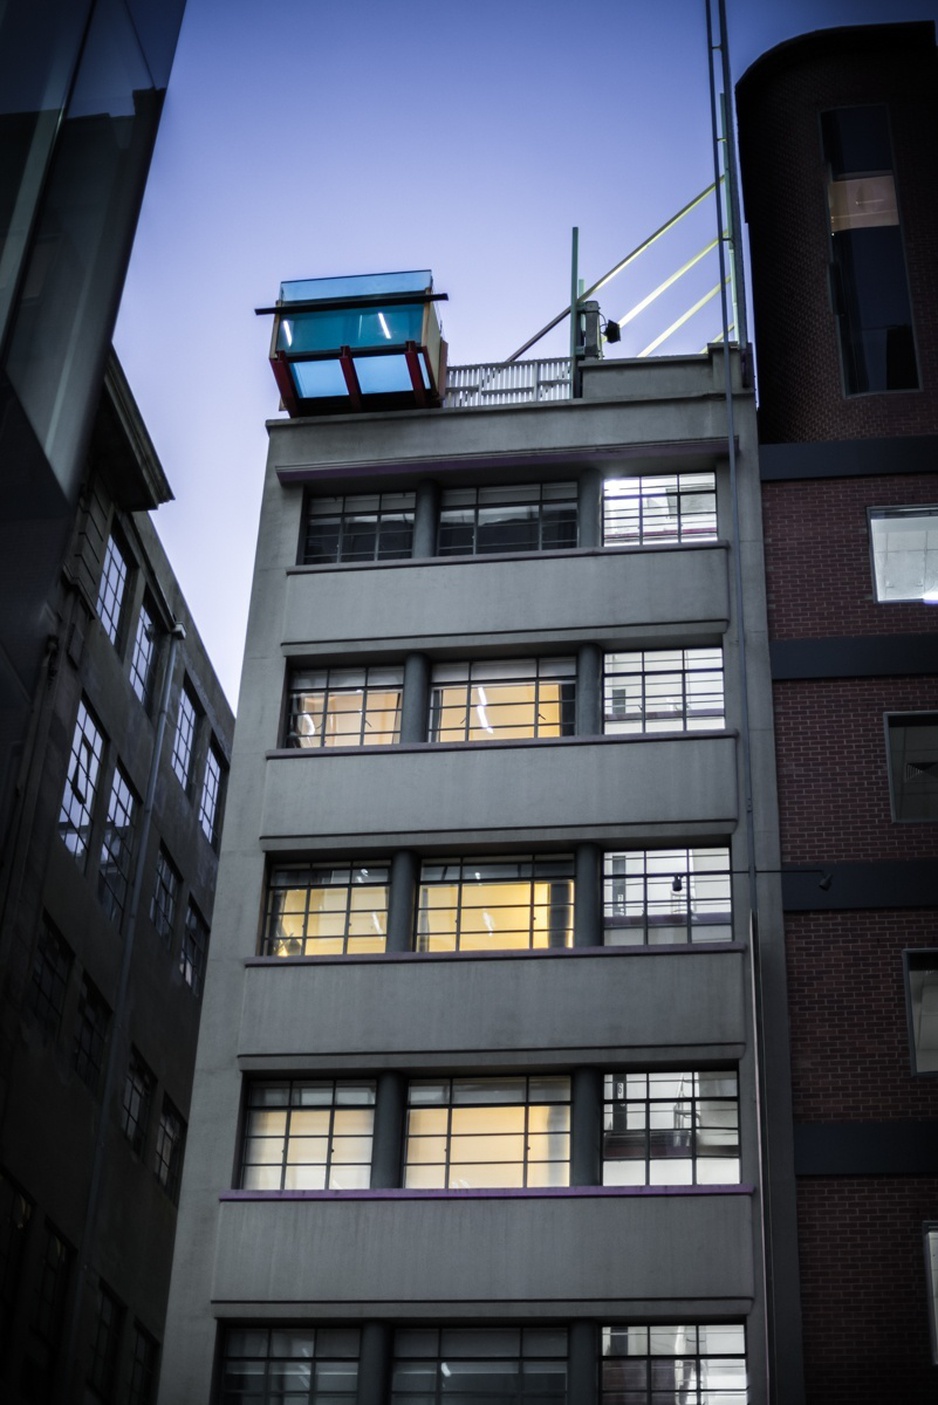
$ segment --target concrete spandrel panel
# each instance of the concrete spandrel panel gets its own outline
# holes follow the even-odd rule
[[[239,1055],[272,1060],[306,1057],[327,1060],[353,1051],[359,1056],[461,1055],[466,1050],[525,1053],[549,1048],[554,1055],[597,1048],[689,1049],[742,1043],[746,1037],[744,962],[742,951],[697,949],[677,952],[586,952],[490,957],[455,956],[289,963],[247,967],[238,1048]],[[661,989],[667,989],[667,1009],[662,1008]]]
[[[290,1311],[322,1304],[385,1304],[403,1309],[427,1302],[505,1304],[667,1300],[679,1296],[705,1303],[753,1297],[751,1203],[746,1193],[478,1198],[456,1194],[436,1200],[402,1199],[294,1201],[226,1201],[220,1207],[212,1299],[229,1310],[281,1304]]]
[[[622,638],[631,629],[657,624],[721,631],[728,617],[727,556],[723,547],[617,552],[503,559],[486,556],[381,569],[293,571],[287,577],[282,643],[288,648],[303,644],[318,648],[347,641],[376,644],[395,641],[517,636],[530,642],[541,635],[553,641],[565,637],[595,640],[611,632]]]

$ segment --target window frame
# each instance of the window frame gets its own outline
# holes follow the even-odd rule
[[[603,653],[603,734],[611,736],[651,735],[667,732],[695,733],[726,730],[723,649],[719,645],[669,649],[608,650]],[[698,695],[708,705],[697,708],[694,683],[712,679],[709,690]],[[620,709],[612,705],[617,688],[622,690],[626,706]],[[630,703],[630,694],[634,694],[637,679],[638,707]],[[653,664],[656,659],[662,664],[659,668]],[[675,660],[669,667],[666,660]]]
[[[719,540],[719,510],[715,469],[689,472],[609,476],[604,480],[602,490],[602,519],[601,534],[603,547],[633,547],[687,546],[696,543],[712,544]],[[675,522],[675,527],[655,531],[652,511],[646,504],[673,497],[675,510],[663,514],[662,521]],[[712,508],[706,512],[690,512],[690,498],[712,498]],[[610,505],[620,499],[637,504],[634,509],[614,510]],[[631,493],[613,491],[614,485],[635,484],[637,489]],[[695,528],[689,518],[698,516],[713,525]]]
[[[576,550],[579,540],[578,485],[575,480],[526,484],[494,484],[443,489],[437,523],[436,555],[443,560],[488,555],[531,555],[549,551]],[[533,525],[536,545],[516,543],[489,545],[484,542],[482,534],[488,530],[497,530],[499,524],[494,521],[495,513],[515,507],[534,509],[525,521]],[[567,516],[572,506],[572,521],[561,522],[563,511],[558,512],[559,529],[569,532],[572,524],[573,541],[557,545],[549,541],[545,546],[545,532],[552,524],[548,514],[551,505],[568,504]],[[469,546],[448,546],[443,543],[447,529],[457,531],[460,527],[469,534]],[[460,524],[454,517],[461,511],[467,520]],[[483,521],[485,514],[493,517],[491,524]],[[448,512],[455,520],[446,522]]]
[[[309,1405],[315,1405],[322,1394],[332,1399],[347,1396],[349,1405],[356,1405],[358,1388],[361,1330],[359,1326],[289,1326],[273,1323],[253,1325],[225,1324],[220,1355],[219,1371],[222,1395],[227,1400],[243,1400],[245,1405],[276,1405],[283,1400],[283,1377],[280,1372],[276,1381],[271,1380],[271,1366],[277,1362],[296,1363],[302,1376],[304,1366],[310,1366],[308,1385],[303,1385]],[[249,1395],[226,1388],[229,1374],[241,1380],[245,1362],[263,1363],[264,1391]],[[325,1372],[321,1368],[331,1365],[341,1367],[354,1363],[354,1369],[340,1370],[338,1374],[347,1377],[347,1385],[337,1389],[334,1371]],[[254,1346],[253,1352],[243,1349],[236,1355],[231,1349],[232,1341],[240,1338],[245,1347]],[[319,1390],[319,1377],[325,1377],[323,1392]],[[291,1355],[285,1349],[289,1341],[294,1347]],[[320,1340],[323,1344],[322,1354],[318,1350]]]
[[[428,739],[431,744],[439,745],[537,739],[554,739],[575,734],[577,670],[575,657],[440,662],[431,669]],[[531,696],[515,701],[497,701],[499,693],[523,692],[529,688]],[[556,712],[556,716],[542,721],[542,706]],[[499,722],[501,716],[514,717],[520,714],[523,720]],[[548,700],[548,690],[556,689],[557,698]],[[462,721],[447,720],[461,711]],[[473,725],[473,716],[478,717],[478,725]]]
[[[938,711],[923,710],[914,712],[893,712],[884,714],[885,739],[891,820],[897,824],[932,824],[938,822],[938,788],[933,798],[934,814],[917,816],[898,813],[906,804],[904,787],[908,783],[909,763],[906,759],[904,773],[901,777],[897,776],[897,761],[904,756],[904,747],[893,747],[892,732],[932,729],[936,730],[936,744],[938,744]],[[932,798],[926,793],[926,801]]]
[[[623,1068],[604,1073],[601,1184],[626,1189],[662,1186],[737,1185],[741,1183],[740,1097],[738,1068],[727,1066],[713,1069],[660,1070]],[[700,1171],[709,1162],[733,1160],[730,1156],[706,1156],[699,1151],[701,1131],[722,1133],[735,1130],[735,1174],[714,1179],[701,1178]],[[736,1094],[700,1092],[700,1079],[733,1081]],[[702,1127],[699,1120],[705,1103],[710,1118],[720,1111],[735,1115],[735,1125],[711,1122]],[[616,1179],[615,1167],[644,1165],[642,1178]],[[642,1147],[642,1154],[612,1155],[616,1137],[623,1148]],[[689,1168],[690,1178],[675,1176],[678,1166]],[[690,1079],[690,1092],[684,1089]]]
[[[140,802],[123,767],[117,762],[113,771],[99,861],[97,881],[99,901],[110,920],[120,927],[122,922],[134,864],[137,816]]]
[[[87,1383],[102,1401],[110,1401],[114,1394],[125,1310],[124,1306],[102,1279],[98,1281],[98,1299],[94,1330],[91,1345],[91,1356],[87,1373]]]
[[[59,1039],[74,956],[71,948],[44,912],[41,918],[33,956],[28,994],[28,1004],[42,1031],[43,1037],[54,1043]]]
[[[83,871],[87,864],[106,743],[105,735],[83,694],[80,699],[73,731],[65,782],[58,818],[59,835]]]
[[[161,841],[158,847],[154,872],[154,883],[149,912],[151,921],[158,935],[168,949],[172,946],[178,911],[178,904],[182,883],[181,875],[164,845]],[[168,884],[164,879],[164,871],[173,882]]]
[[[416,503],[416,492],[377,492],[379,493],[322,497],[310,494],[306,498],[299,556],[299,565],[369,564],[374,562],[412,559]],[[336,528],[335,551],[314,553],[310,548],[311,527],[316,518],[324,519],[330,525],[334,520]],[[354,524],[374,520],[373,542],[370,552],[350,545],[356,536]],[[382,548],[382,534],[386,539],[396,534],[408,538],[406,549],[401,546]],[[316,511],[316,504],[336,504],[332,512]],[[358,535],[367,535],[368,530],[358,527]],[[403,522],[403,527],[390,525]]]
[[[204,988],[210,932],[209,926],[191,895],[187,901],[186,915],[181,939],[178,966],[183,979],[197,999],[201,997]]]
[[[149,711],[153,702],[153,693],[161,632],[157,613],[146,596],[140,606],[131,654],[129,673],[129,681],[134,692],[145,709]]]
[[[127,601],[131,576],[131,563],[128,552],[112,530],[107,539],[96,599],[96,614],[109,640],[116,650],[120,650],[122,618]]]
[[[198,816],[200,827],[213,848],[217,848],[220,838],[223,809],[223,793],[226,774],[225,760],[213,737],[209,743],[206,753],[205,765],[199,803]]]
[[[276,957],[318,957],[381,954],[386,951],[390,885],[390,863],[380,859],[375,861],[338,863],[319,862],[302,865],[278,865],[270,869],[267,878],[264,921],[260,955]],[[281,893],[306,894],[302,909],[298,905],[294,910],[278,909],[277,895]],[[374,905],[356,906],[356,894],[383,894],[384,907]],[[335,926],[342,926],[342,932],[321,933],[309,931],[311,923],[320,919],[328,927],[330,917]],[[285,928],[285,918],[302,918],[302,929],[292,933]],[[368,913],[374,933],[353,931],[361,920],[366,926]],[[330,881],[314,881],[315,875],[330,875]],[[313,908],[313,894],[318,894],[321,907]],[[338,895],[344,892],[345,900],[341,904]]]
[[[916,969],[935,974],[934,986],[938,991],[938,948],[922,947],[905,949],[902,954],[903,964],[903,982],[905,998],[911,1069],[913,1076],[923,1078],[938,1078],[938,1017],[936,1017],[936,1041],[934,1047],[934,1062],[932,1067],[920,1067],[921,1058],[919,1045],[918,1030],[921,1020],[916,1018],[916,995],[914,989],[913,973]],[[923,990],[930,984],[924,981]]]
[[[732,864],[730,845],[697,845],[679,849],[637,849],[605,850],[603,860],[603,945],[608,947],[705,946],[711,942],[725,942],[734,940]],[[706,936],[707,927],[729,929],[726,935]],[[668,934],[668,941],[650,939],[656,931]],[[627,940],[629,933],[641,934],[641,940]],[[713,921],[695,920],[695,904],[698,917],[709,916]],[[712,887],[718,889],[712,896],[700,892]],[[725,892],[727,907],[717,906]],[[713,867],[694,867],[695,863],[712,863]],[[621,864],[621,872],[615,872],[615,864]],[[676,937],[679,930],[685,933],[683,938]]]
[[[881,560],[884,574],[888,566],[889,554],[885,549],[878,553],[874,523],[908,519],[925,521],[933,520],[934,525],[932,529],[938,543],[938,504],[924,504],[882,507],[872,506],[867,507],[867,517],[874,602],[883,605],[917,603],[938,604],[938,546],[935,553],[936,559],[934,583],[928,588],[928,546],[926,542],[925,553],[923,589],[917,593],[891,594],[883,593],[889,582],[884,580],[881,586],[879,563]]]
[[[186,1138],[186,1123],[170,1098],[164,1093],[158,1124],[153,1166],[155,1175],[173,1204],[177,1205]]]
[[[198,700],[188,681],[184,678],[180,691],[175,732],[171,756],[172,769],[186,796],[191,796],[193,768],[201,710]]]
[[[285,736],[284,743],[287,748],[314,752],[345,748],[363,749],[367,747],[396,745],[400,743],[403,699],[403,668],[382,665],[351,668],[294,669],[288,677]],[[334,731],[334,722],[353,717],[357,712],[359,724],[356,730]],[[358,707],[333,706],[333,699],[358,697],[362,700]],[[317,706],[305,707],[298,705],[302,699],[319,700]],[[385,697],[392,699],[396,693],[396,703],[389,707],[379,701]],[[375,731],[374,719],[391,718]],[[314,716],[319,718],[319,730],[313,720]],[[308,719],[305,725],[300,722],[301,717]]]
[[[375,1079],[260,1078],[247,1080],[239,1161],[238,1185],[241,1189],[284,1194],[300,1191],[370,1190],[373,1158],[374,1128],[377,1083]],[[267,1142],[272,1153],[280,1145],[280,1160],[248,1160],[248,1151],[263,1153]],[[359,1160],[337,1160],[337,1152],[358,1150]],[[371,1121],[369,1131],[354,1127],[357,1122]],[[261,1183],[273,1179],[274,1168],[279,1172],[277,1185]],[[316,1159],[317,1147],[310,1143],[325,1143]],[[299,1161],[299,1153],[315,1158]],[[283,1126],[277,1129],[282,1112]],[[308,1130],[323,1125],[325,1130]],[[270,1176],[261,1174],[270,1167]]]
[[[98,1097],[100,1079],[105,1060],[112,1018],[112,1010],[86,971],[82,976],[76,1020],[71,1062],[73,1068],[92,1096]]]
[[[572,947],[575,892],[575,861],[570,854],[547,855],[445,857],[424,860],[420,867],[415,904],[414,951],[425,953],[470,954],[492,951],[522,951],[564,949]],[[528,886],[528,899],[485,905],[483,889],[501,887],[508,898],[510,888]],[[505,918],[511,912],[527,912],[527,922],[500,930],[493,924],[492,910],[496,910],[496,923],[500,909]],[[557,883],[568,883],[567,901],[557,904],[549,894],[546,899],[538,898],[538,885],[548,887]],[[456,888],[455,901],[449,904],[432,900],[430,893]],[[554,924],[553,908],[566,910],[562,941],[554,939],[562,929]],[[452,913],[452,933],[437,919],[435,932],[432,918]],[[475,903],[465,901],[475,888],[479,900]],[[466,924],[472,913],[478,913],[475,927]],[[550,872],[562,868],[566,872]]]
[[[473,1399],[483,1405],[487,1398],[500,1405],[508,1399],[504,1377],[489,1390],[473,1385],[460,1386],[459,1375],[471,1375],[473,1366],[481,1368],[484,1377],[491,1377],[493,1364],[508,1368],[513,1362],[511,1399],[520,1403],[530,1398],[542,1405],[549,1401],[567,1405],[569,1385],[569,1337],[567,1324],[532,1325],[503,1322],[487,1327],[427,1324],[396,1328],[393,1339],[391,1400],[397,1405],[433,1401],[445,1405],[453,1389],[449,1384],[455,1366],[459,1400]],[[415,1377],[411,1385],[405,1384],[408,1371]],[[547,1385],[544,1378],[557,1378]],[[554,1350],[548,1349],[551,1342],[557,1343]],[[486,1338],[491,1348],[485,1352]]]
[[[932,1363],[938,1365],[938,1221],[925,1221],[922,1227],[925,1264],[925,1277],[928,1302],[929,1333]]]
[[[158,1341],[135,1319],[133,1325],[134,1330],[133,1345],[131,1357],[131,1374],[128,1389],[128,1405],[154,1405],[158,1375],[160,1347]]]
[[[142,1157],[145,1151],[156,1086],[156,1077],[136,1048],[131,1046],[121,1099],[120,1112],[121,1128],[135,1155]]]
[[[698,1385],[692,1392],[693,1400],[710,1400],[711,1392],[725,1404],[746,1405],[749,1399],[747,1342],[745,1322],[725,1323],[626,1323],[601,1326],[600,1364],[598,1405],[612,1405],[622,1399],[658,1399],[651,1386],[654,1363],[674,1362],[676,1378],[679,1363],[693,1362],[691,1374]],[[711,1361],[742,1363],[742,1388],[710,1386],[704,1364]],[[701,1349],[701,1332],[732,1333],[742,1337],[742,1351],[709,1352]],[[694,1335],[694,1349],[681,1352],[668,1352],[660,1349],[671,1335],[676,1338],[691,1331]],[[612,1353],[611,1348],[614,1337],[636,1333],[636,1346],[645,1350]],[[677,1398],[679,1384],[675,1378],[674,1388],[666,1387],[661,1398]],[[632,1363],[632,1371],[624,1365],[614,1370],[617,1363]],[[641,1361],[645,1366],[644,1371],[635,1369]]]

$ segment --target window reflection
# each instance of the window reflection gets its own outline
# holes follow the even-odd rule
[[[573,918],[573,858],[564,856],[548,859],[492,860],[448,860],[425,863],[422,868],[417,919],[416,950],[438,952],[542,949],[571,946]]]
[[[737,1077],[734,1069],[701,1072],[610,1073],[605,1076],[603,1154],[603,1184],[623,1186],[712,1184],[737,1184],[740,1178]]]
[[[483,741],[573,735],[575,724],[575,662],[572,658],[539,660],[444,664],[434,668],[431,698],[430,741],[437,742]]]
[[[288,746],[306,749],[323,747],[388,745],[399,742],[403,676],[401,669],[365,668],[352,670],[325,670],[293,674],[289,703]]]

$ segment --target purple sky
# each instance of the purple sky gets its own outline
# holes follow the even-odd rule
[[[580,229],[580,274],[590,285],[712,180],[704,0],[479,0],[458,10],[387,0],[348,0],[340,5],[298,0],[189,0],[114,342],[177,499],[157,513],[156,524],[227,694],[236,703],[266,449],[265,420],[278,416],[278,396],[267,358],[271,321],[253,310],[274,302],[282,280],[431,267],[437,289],[450,295],[441,309],[451,364],[500,361],[532,335],[569,301],[571,227]],[[936,0],[726,0],[734,82],[759,54],[792,35],[835,25],[938,18]],[[618,318],[714,236],[716,218],[709,203],[599,296],[604,314]],[[619,351],[633,356],[717,280],[712,254],[673,293],[628,328]],[[720,328],[715,301],[660,352],[698,351]],[[527,355],[565,354],[566,326]]]

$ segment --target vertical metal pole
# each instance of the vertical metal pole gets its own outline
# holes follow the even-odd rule
[[[579,390],[577,371],[577,351],[579,335],[578,303],[579,299],[578,266],[578,227],[572,228],[570,313],[570,362],[571,398],[578,398]]]
[[[745,283],[742,250],[742,223],[739,196],[739,180],[736,156],[734,128],[732,118],[733,106],[725,0],[717,0],[721,41],[720,48],[723,89],[723,123],[726,158],[725,187],[727,194],[731,254],[735,292],[737,338],[741,351],[745,351],[748,344]]]

